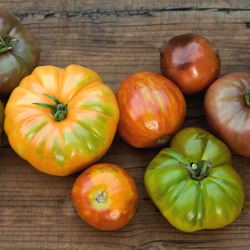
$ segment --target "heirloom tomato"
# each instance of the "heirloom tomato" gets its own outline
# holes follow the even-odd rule
[[[107,231],[113,231],[121,228],[128,224],[135,214],[136,210],[138,196],[135,184],[132,178],[125,170],[118,166],[113,164],[96,164],[86,170],[78,177],[73,186],[72,195],[73,202],[80,217],[90,225],[100,230]]]
[[[24,78],[18,87],[12,93],[5,108],[5,130],[11,146],[19,155],[40,171],[54,175],[64,176],[80,170],[101,158],[108,149],[111,144],[116,131],[119,115],[119,111],[114,93],[108,86],[104,84],[99,76],[92,70],[76,65],[70,65],[64,69],[53,66],[42,66],[35,69],[32,74]]]
[[[220,69],[220,59],[218,54],[216,50],[212,44],[205,38],[201,36],[194,34],[183,34],[185,35],[180,35],[173,38],[163,46],[161,53],[161,69],[163,74],[177,84],[183,93],[187,94],[191,94],[199,92],[210,85],[219,75]]]
[[[0,93],[4,94],[8,94],[19,84],[23,77],[29,74],[34,68],[37,64],[40,56],[40,51],[37,40],[34,37],[14,16],[4,11],[0,11]]]
[[[189,232],[205,229],[211,229],[220,228],[230,224],[238,217],[242,209],[244,200],[244,191],[242,182],[240,177],[232,166],[231,153],[225,144],[203,129],[197,128],[187,128],[178,132],[172,140],[170,148],[163,149],[152,161],[148,167],[145,174],[145,185],[148,193],[151,198],[163,215],[173,226],[182,231]]]
[[[3,129],[2,129],[4,117],[4,108],[2,103],[0,100],[0,136],[1,134]]]
[[[118,127],[119,134],[131,145],[138,148],[156,147],[166,143],[171,135],[181,127],[185,116],[186,106],[185,100],[179,89],[169,80],[157,73],[145,72],[141,72],[128,76],[122,83],[118,92],[118,102],[120,110],[120,119]]]
[[[215,81],[209,88],[206,94],[204,103],[208,122],[210,126],[218,136],[222,138],[230,147],[233,151],[240,155],[250,157],[250,73],[244,72],[235,72],[224,76]]]

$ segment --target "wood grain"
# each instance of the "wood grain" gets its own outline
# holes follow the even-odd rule
[[[1,0],[0,6],[16,15],[39,40],[42,51],[40,65],[50,64],[65,66],[71,63],[78,63],[96,70],[109,85],[116,91],[120,83],[125,76],[134,72],[145,70],[159,72],[159,52],[162,42],[178,34],[189,32],[195,32],[204,35],[214,42],[219,51],[222,62],[222,74],[232,71],[241,70],[250,71],[249,57],[250,53],[249,37],[250,33],[250,2],[246,0],[238,1],[229,0],[221,1],[176,1],[116,0],[95,1],[65,0]],[[50,176],[37,172],[11,150],[4,136],[0,151],[0,249],[6,250],[15,249],[113,249],[249,249],[250,241],[250,176],[249,159],[234,155],[234,165],[244,179],[246,190],[246,201],[244,210],[238,220],[232,225],[221,230],[202,231],[197,233],[185,234],[177,231],[168,224],[154,206],[146,194],[143,183],[143,176],[146,166],[159,150],[137,150],[130,147],[117,136],[108,154],[100,161],[120,164],[134,177],[139,191],[139,205],[136,217],[128,226],[118,232],[104,233],[91,228],[79,219],[71,203],[70,192],[73,182],[77,175],[62,178]],[[187,98],[188,106],[187,117],[184,126],[192,125],[206,127],[201,95]]]

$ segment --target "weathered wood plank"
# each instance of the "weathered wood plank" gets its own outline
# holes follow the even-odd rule
[[[239,70],[250,70],[249,58],[250,52],[249,38],[250,32],[250,2],[246,0],[204,1],[174,1],[148,1],[140,0],[136,1],[58,0],[51,1],[25,0],[1,0],[0,6],[14,13],[39,39],[42,51],[40,65],[51,64],[63,66],[73,63],[85,65],[96,70],[115,91],[124,77],[132,72],[144,70],[159,72],[159,50],[163,41],[175,35],[186,32],[196,32],[206,36],[214,42],[219,51],[222,61],[222,73]],[[103,158],[101,162],[113,162],[125,167],[135,179],[139,192],[139,206],[135,219],[125,228],[117,232],[105,233],[94,230],[80,220],[73,208],[70,197],[70,190],[77,175],[62,178],[49,176],[37,172],[15,154],[9,147],[5,137],[0,152],[0,249],[113,249],[217,249],[221,248],[234,249],[249,249],[250,217],[250,178],[249,159],[235,156],[233,163],[244,179],[246,190],[246,202],[244,211],[236,222],[225,229],[186,234],[178,232],[167,223],[154,206],[146,194],[143,183],[143,174],[148,163],[160,149],[144,150],[137,150],[130,147],[117,137],[107,155]],[[188,106],[187,118],[184,126],[206,126],[202,104],[202,95],[187,98]]]
[[[249,243],[250,211],[250,185],[246,185],[247,199],[244,212],[234,224],[224,229],[201,232],[190,234],[183,234],[168,225],[146,195],[143,184],[143,176],[146,165],[155,154],[157,150],[136,150],[117,139],[108,154],[104,157],[103,162],[112,162],[123,165],[135,179],[140,195],[138,211],[136,216],[130,225],[118,232],[106,233],[96,231],[80,221],[72,206],[69,191],[76,176],[61,178],[49,176],[39,173],[18,157],[8,148],[0,149],[1,157],[1,189],[0,194],[1,198],[0,209],[0,248],[5,249],[13,249],[13,246],[28,249],[34,247],[38,244],[43,249],[72,249],[90,246],[101,248],[103,245],[107,247],[122,247],[122,249],[131,249],[136,245],[140,250],[149,247],[190,247],[196,248],[208,247],[216,249],[220,247],[247,247]],[[250,176],[250,171],[247,165],[248,160],[235,156],[235,165],[243,177],[246,183]]]
[[[15,12],[27,12],[31,11],[40,12],[44,10],[53,12],[54,11],[63,10],[69,12],[78,12],[82,10],[93,10],[97,9],[102,10],[121,10],[121,12],[125,12],[129,10],[146,10],[150,11],[154,10],[167,11],[184,11],[195,10],[200,11],[208,9],[218,9],[221,11],[233,10],[236,11],[244,11],[250,7],[249,1],[245,0],[241,1],[235,0],[209,0],[211,1],[195,0],[186,1],[180,0],[157,0],[147,1],[143,0],[131,1],[115,0],[117,1],[109,0],[65,0],[56,0],[52,1],[44,0],[43,1],[37,0],[32,1],[28,0],[1,0],[1,8],[8,8]]]
[[[93,68],[102,75],[105,81],[113,85],[115,89],[123,78],[128,74],[135,71],[144,70],[159,71],[159,50],[163,41],[175,35],[186,32],[197,32],[206,36],[214,42],[220,53],[223,64],[223,73],[235,70],[249,70],[248,58],[250,51],[248,44],[249,31],[249,1],[243,1],[227,1],[215,1],[209,4],[204,1],[192,1],[188,4],[183,1],[177,1],[176,5],[180,10],[170,9],[174,6],[174,0],[166,4],[165,1],[144,1],[134,3],[127,1],[106,1],[101,5],[96,1],[70,1],[55,1],[50,5],[50,1],[21,1],[8,1],[1,3],[3,7],[12,11],[34,32],[39,39],[42,49],[41,64],[55,64],[64,66],[70,63],[79,63]],[[185,5],[190,6],[186,11]]]

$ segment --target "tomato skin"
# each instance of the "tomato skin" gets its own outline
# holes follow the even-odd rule
[[[166,143],[171,135],[181,127],[185,116],[186,108],[185,100],[179,89],[169,80],[159,74],[150,72],[141,72],[128,76],[122,83],[118,91],[118,102],[120,110],[120,119],[118,127],[118,132],[125,141],[131,145],[138,148],[144,148],[160,146]]]
[[[72,189],[72,196],[73,202],[80,217],[90,225],[102,231],[110,231],[117,230],[127,225],[134,216],[136,211],[138,196],[137,190],[133,180],[124,169],[114,164],[101,163],[103,164],[96,164],[84,171],[76,180]],[[98,194],[102,194],[105,193],[104,197],[104,200],[100,199],[98,200]]]
[[[204,229],[211,229],[220,228],[230,224],[238,217],[242,209],[244,201],[244,188],[240,177],[232,166],[232,160],[230,151],[225,144],[203,129],[197,128],[187,128],[178,132],[172,140],[170,148],[163,149],[150,163],[145,173],[144,179],[147,192],[164,217],[175,227],[180,230],[186,232],[191,232]],[[197,176],[192,174],[189,167],[195,164],[195,168],[203,162],[210,163],[209,171],[201,178],[199,178],[201,171]],[[191,170],[195,172],[199,167]]]
[[[4,108],[2,103],[0,100],[0,137],[2,133],[2,130],[4,129],[2,129],[4,117]]]
[[[209,88],[206,94],[204,101],[205,110],[208,122],[213,131],[226,142],[233,151],[238,154],[243,156],[250,157],[250,105],[247,105],[244,99],[244,90],[250,91],[250,73],[244,72],[234,72],[224,76],[215,81]]]
[[[13,89],[17,86],[24,77],[31,73],[32,70],[34,69],[38,62],[40,57],[40,50],[38,42],[32,34],[18,21],[16,17],[4,11],[0,11],[0,32],[1,36],[9,35],[11,38],[17,40],[12,47],[11,45],[11,49],[3,53],[0,53],[0,93],[4,95],[10,94]]]
[[[185,35],[180,35],[173,38],[168,42],[164,44],[161,53],[160,57],[161,61],[161,70],[163,74],[177,84],[178,86],[184,94],[193,94],[201,91],[207,87],[219,76],[220,68],[220,59],[218,54],[212,44],[205,38],[201,36],[194,34],[183,34]]]
[[[63,176],[71,174],[80,170],[92,164],[102,157],[106,152],[111,144],[115,134],[119,118],[119,111],[115,95],[111,89],[103,83],[100,77],[93,71],[78,65],[70,65],[64,69],[53,66],[41,66],[36,68],[31,75],[25,77],[17,88],[12,93],[5,108],[5,120],[4,127],[11,146],[19,155],[40,171],[53,175]],[[55,119],[56,117],[49,108],[39,106],[38,104],[49,104],[54,106],[55,104],[49,97],[43,94],[47,94],[56,97],[62,106],[67,105],[66,117],[59,121]],[[56,104],[56,110],[61,110],[61,105],[60,108]]]

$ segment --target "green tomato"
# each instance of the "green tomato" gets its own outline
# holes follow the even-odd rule
[[[203,129],[197,128],[187,128],[178,132],[172,140],[170,148],[163,149],[152,161],[148,167],[145,174],[145,184],[147,192],[155,204],[163,215],[173,226],[182,231],[189,232],[205,229],[213,229],[223,227],[233,222],[239,215],[242,209],[244,201],[244,188],[240,177],[232,167],[232,160],[230,151],[225,144]]]
[[[20,82],[24,77],[31,73],[37,64],[40,56],[40,51],[38,43],[34,36],[18,21],[16,17],[12,15],[5,11],[0,11],[0,77],[0,93],[3,95],[9,95],[12,91]]]

